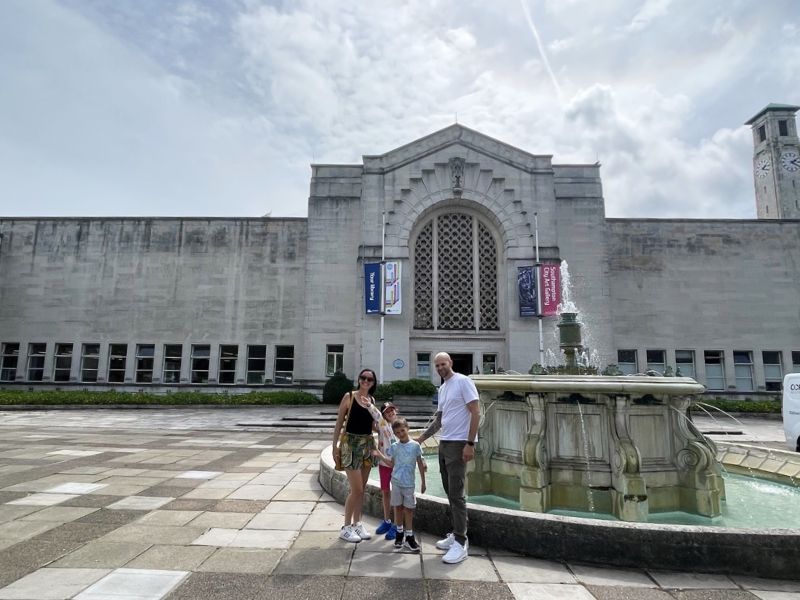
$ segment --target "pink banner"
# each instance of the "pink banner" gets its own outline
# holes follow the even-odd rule
[[[540,314],[543,316],[552,316],[557,315],[558,307],[561,300],[560,267],[560,263],[545,263],[540,266],[539,276],[540,280],[541,306]]]

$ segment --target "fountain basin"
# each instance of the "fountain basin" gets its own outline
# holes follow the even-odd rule
[[[470,541],[474,545],[496,548],[545,559],[589,563],[611,566],[746,575],[800,581],[800,530],[724,529],[702,526],[655,525],[560,516],[497,508],[468,503]],[[449,527],[450,519],[447,500],[420,493],[417,499],[415,528],[436,535],[444,535]],[[766,457],[767,452],[761,449],[740,448],[732,443],[720,448],[720,456],[730,455],[739,464],[749,456],[764,469],[776,465],[778,471],[800,470],[800,455],[782,452],[780,461]],[[343,505],[348,492],[347,475],[335,470],[330,447],[320,454],[319,481],[325,491]],[[366,491],[365,512],[376,517],[382,516],[382,502],[378,482],[371,479]],[[782,481],[788,476],[750,466],[748,472]]]

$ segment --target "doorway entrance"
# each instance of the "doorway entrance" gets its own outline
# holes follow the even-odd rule
[[[453,371],[468,376],[473,374],[473,354],[450,354],[453,364]]]

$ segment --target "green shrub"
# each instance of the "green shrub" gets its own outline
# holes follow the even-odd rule
[[[323,389],[323,404],[338,404],[342,399],[344,395],[354,389],[354,382],[347,377],[343,372],[337,372],[327,380]]]
[[[278,391],[255,391],[243,394],[217,394],[192,391],[177,391],[161,395],[149,393],[135,393],[112,391],[87,391],[83,390],[53,391],[0,390],[0,405],[176,405],[286,405],[315,404],[319,402],[316,396],[306,392],[286,390]]]
[[[375,395],[376,401],[380,403],[390,401],[396,396],[400,395],[423,396],[432,396],[436,393],[436,388],[429,380],[413,379],[408,380],[398,380],[379,385],[376,390]]]
[[[698,402],[712,406],[729,413],[737,412],[750,413],[780,413],[782,409],[782,405],[780,401],[776,400],[759,400],[755,401],[747,400],[731,400],[715,398],[706,400],[701,397]],[[719,410],[712,408],[693,405],[691,408],[695,413],[704,414],[706,410],[712,415],[716,416],[721,414]]]

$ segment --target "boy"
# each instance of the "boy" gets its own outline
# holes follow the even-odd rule
[[[385,540],[394,540],[396,536],[396,523],[400,523],[401,516],[395,514],[393,519],[390,499],[390,483],[392,471],[392,467],[389,462],[381,460],[378,466],[380,479],[380,487],[382,496],[384,519],[376,530],[376,535],[385,535]],[[386,454],[393,443],[397,441],[392,430],[392,425],[397,415],[397,408],[390,402],[385,402],[381,407],[381,418],[375,425],[378,435],[378,450]]]
[[[395,541],[395,550],[416,553],[420,553],[420,548],[414,537],[413,528],[413,516],[416,505],[415,494],[415,479],[414,468],[415,464],[419,468],[421,479],[421,494],[426,492],[425,468],[421,447],[419,443],[409,438],[409,427],[407,421],[403,418],[397,418],[392,425],[392,429],[398,441],[391,445],[388,452],[388,456],[377,450],[373,451],[376,456],[392,465],[391,488],[391,504],[396,508],[397,526]]]

